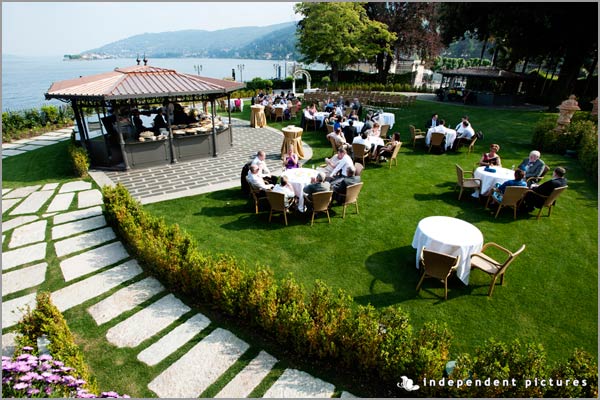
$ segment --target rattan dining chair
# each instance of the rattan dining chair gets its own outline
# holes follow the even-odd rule
[[[367,152],[366,146],[362,144],[357,143],[353,143],[352,146],[353,157],[353,161],[358,162],[359,162],[364,166],[362,167],[366,167],[366,162],[369,158],[369,152]]]
[[[340,196],[343,201],[343,212],[342,217],[345,218],[346,209],[349,204],[355,204],[356,212],[359,215],[358,197],[363,186],[363,182],[362,182],[347,186],[345,194],[340,194]]]
[[[457,270],[460,260],[460,256],[452,256],[442,253],[430,250],[429,251],[423,246],[420,257],[419,266],[422,271],[421,277],[416,288],[417,293],[419,292],[424,279],[428,277],[434,278],[440,280],[444,285],[444,299],[447,300],[448,288],[448,280],[451,274]]]
[[[498,207],[495,216],[496,219],[500,211],[504,207],[512,207],[514,211],[514,219],[516,219],[517,210],[521,203],[523,199],[525,194],[529,189],[525,186],[507,186],[501,200],[499,204],[491,192],[486,202],[486,208],[488,207],[488,203],[491,201],[498,203]],[[497,191],[497,189],[493,187],[493,191]]]
[[[526,180],[527,182],[527,186],[530,187],[534,183],[539,183],[544,177],[550,169],[550,167],[546,164],[545,164],[542,171],[540,175],[538,176],[531,177]]]
[[[312,193],[312,207],[311,226],[313,226],[315,214],[319,212],[324,212],[327,214],[328,222],[331,223],[329,212],[329,206],[331,202],[333,191],[326,191],[322,192]]]
[[[251,198],[253,199],[255,206],[255,214],[258,214],[259,210],[259,204],[260,200],[264,200],[268,198],[267,197],[264,190],[255,188],[250,182],[247,177],[246,179],[249,187],[250,193]]]
[[[540,208],[538,213],[536,219],[539,220],[544,207],[548,207],[548,217],[550,217],[552,209],[556,205],[556,200],[560,195],[564,191],[568,188],[568,186],[565,186],[556,188],[551,192],[549,196],[544,196],[536,192],[529,190],[529,192],[544,199],[544,202]]]
[[[273,114],[275,123],[279,118],[283,123],[284,113],[284,109],[280,107],[276,107],[275,109],[274,107],[274,114]]]
[[[419,129],[415,128],[415,126],[413,125],[409,125],[409,128],[411,136],[411,140],[414,148],[417,140],[425,140],[426,136],[424,132]]]
[[[503,285],[505,272],[510,264],[514,261],[516,257],[524,251],[526,245],[524,244],[514,253],[503,247],[493,242],[485,243],[480,252],[471,255],[471,262],[470,266],[471,270],[475,268],[480,270],[486,273],[492,277],[492,279],[488,293],[488,296],[492,296],[493,291],[498,277],[500,277],[501,286]],[[504,262],[499,262],[484,253],[489,247],[493,247],[507,254],[508,258]]]
[[[394,148],[391,156],[389,162],[389,168],[391,169],[393,162],[397,167],[397,156],[402,145],[402,142],[398,142]]]
[[[383,139],[387,139],[387,135],[390,128],[390,125],[388,124],[382,124],[380,128],[380,137]]]
[[[472,189],[481,189],[481,180],[477,178],[464,178],[465,173],[470,174],[474,173],[470,171],[465,172],[458,164],[455,164],[457,176],[457,184],[460,188],[459,196],[457,197],[459,201],[465,188]]]
[[[428,152],[431,152],[432,147],[436,147],[439,148],[441,153],[443,150],[444,141],[445,137],[445,134],[436,132],[435,132],[431,134],[429,148]]]
[[[280,192],[276,192],[270,190],[265,193],[271,208],[269,216],[269,222],[270,224],[273,212],[278,212],[282,213],[284,217],[284,221],[286,226],[288,225],[287,218],[287,214],[289,211],[289,207],[294,203],[290,201],[290,204],[286,205],[285,200],[285,194]]]

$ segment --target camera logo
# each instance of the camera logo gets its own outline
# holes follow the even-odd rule
[[[414,385],[413,380],[405,376],[401,376],[402,382],[398,382],[397,387],[402,388],[407,391],[415,391],[419,389],[421,387],[418,385]]]

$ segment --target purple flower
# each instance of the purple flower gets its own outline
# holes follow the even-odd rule
[[[53,392],[53,388],[50,386],[49,386],[45,388],[44,391],[47,395],[49,395]]]
[[[18,390],[25,389],[31,386],[30,385],[30,384],[23,382],[19,382],[13,386],[13,389]]]
[[[24,351],[32,351],[34,350],[33,347],[29,346],[25,346],[21,349]]]
[[[32,395],[39,394],[40,392],[40,390],[36,388],[30,388],[27,392],[27,394],[31,396]]]
[[[48,354],[44,354],[40,356],[39,355],[39,360],[42,361],[47,361],[52,360],[52,356]]]
[[[43,363],[38,366],[39,370],[43,371],[47,371],[47,370],[51,369],[52,365],[48,363]]]
[[[31,366],[26,362],[22,361],[18,361],[12,365],[16,372],[28,372],[31,370]]]
[[[58,360],[54,360],[53,364],[56,366],[60,367],[64,366],[64,363],[63,362]]]
[[[46,376],[46,382],[50,383],[54,383],[60,381],[60,376],[59,376],[55,374],[51,374],[48,376]]]

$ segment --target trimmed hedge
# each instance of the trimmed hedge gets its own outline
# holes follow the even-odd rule
[[[8,142],[14,140],[36,135],[69,125],[73,123],[74,115],[71,106],[64,106],[58,107],[51,105],[45,105],[38,109],[34,108],[25,110],[15,111],[7,111],[2,113],[2,142]]]
[[[83,178],[87,177],[90,165],[89,157],[85,149],[79,146],[76,146],[72,141],[69,145],[67,149],[72,168],[75,176]]]
[[[202,253],[195,247],[193,238],[176,225],[167,225],[163,220],[148,214],[120,183],[115,188],[103,187],[103,195],[107,219],[126,243],[139,263],[173,292],[199,302],[207,302],[226,315],[246,322],[301,357],[307,357],[323,365],[340,368],[367,380],[373,391],[385,395],[407,395],[395,389],[403,374],[421,386],[418,396],[513,397],[596,397],[598,392],[597,363],[588,353],[576,350],[571,358],[552,367],[547,364],[545,353],[541,345],[529,344],[523,346],[517,341],[509,345],[492,341],[477,349],[475,355],[461,354],[449,379],[516,379],[518,385],[503,387],[454,387],[423,384],[431,379],[438,381],[444,378],[446,364],[449,359],[451,335],[445,325],[429,321],[416,333],[410,324],[408,314],[398,307],[389,307],[379,310],[370,305],[354,305],[351,297],[342,290],[335,291],[318,280],[310,293],[290,275],[279,281],[275,279],[271,269],[264,267],[249,270],[242,261],[229,256]],[[587,380],[585,385],[524,387],[525,379],[546,378]]]
[[[47,336],[50,342],[48,349],[54,359],[62,361],[66,365],[75,369],[80,378],[86,381],[83,387],[92,393],[98,393],[98,387],[95,379],[91,374],[84,358],[83,354],[75,342],[74,338],[62,314],[52,303],[50,293],[46,292],[38,292],[36,296],[36,308],[32,310],[28,309],[24,316],[19,322],[17,326],[17,330],[21,335],[17,337],[17,350],[27,346],[37,349],[37,338],[43,335]]]
[[[351,297],[342,290],[335,291],[319,280],[310,293],[292,277],[277,281],[269,268],[248,269],[243,262],[232,257],[200,253],[195,246],[193,238],[175,225],[168,226],[163,220],[149,215],[121,184],[113,188],[103,187],[103,193],[107,220],[130,247],[134,257],[170,290],[199,302],[208,302],[225,315],[246,321],[273,339],[303,357],[307,356],[318,362],[358,371],[360,375],[381,382],[381,387],[394,387],[401,374],[416,377],[442,377],[445,364],[448,360],[451,336],[444,324],[429,323],[418,332],[413,332],[407,312],[392,306],[379,311],[369,305],[354,308]]]

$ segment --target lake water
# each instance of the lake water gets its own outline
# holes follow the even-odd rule
[[[135,65],[135,59],[116,59],[81,61],[64,61],[59,57],[25,57],[2,55],[2,111],[36,108],[49,104],[59,105],[64,103],[57,100],[46,101],[44,95],[53,82],[106,72],[110,71],[117,67],[125,67]],[[148,64],[153,66],[174,69],[179,72],[194,74],[198,73],[196,69],[200,67],[200,75],[220,79],[232,76],[232,69],[235,69],[236,80],[249,81],[256,77],[271,79],[277,76],[274,64],[281,66],[281,77],[285,77],[285,61],[267,60],[195,58],[169,58],[165,59],[150,59]],[[324,69],[323,65],[313,64],[308,67],[314,69]],[[240,71],[237,66],[241,64],[245,65],[240,75]],[[289,71],[292,64],[288,64]]]

